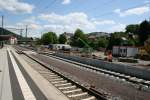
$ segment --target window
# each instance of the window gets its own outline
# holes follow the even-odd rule
[[[120,52],[122,52],[122,49],[120,49]]]
[[[124,53],[126,53],[126,51],[128,50],[124,49]]]

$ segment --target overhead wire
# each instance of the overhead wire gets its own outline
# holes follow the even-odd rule
[[[41,12],[48,10],[47,9],[51,7],[55,4],[57,0],[52,0],[50,4],[49,2],[48,5],[47,5],[38,12]]]
[[[100,6],[101,7],[103,7],[107,5],[112,4],[112,1],[115,1],[113,3],[118,0],[110,0],[107,2],[105,2],[93,8],[88,10],[88,12],[95,10],[96,8]]]
[[[138,5],[137,5],[133,7],[130,7],[122,9],[121,11],[125,11],[136,8],[146,5],[150,4],[150,3],[148,3],[144,4],[146,3]],[[106,12],[108,13],[101,14],[97,16],[93,16],[96,17],[101,17],[108,16],[114,14],[114,11],[110,11],[112,12]]]

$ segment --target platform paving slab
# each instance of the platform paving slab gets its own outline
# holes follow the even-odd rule
[[[0,74],[0,100],[13,100],[11,87],[10,78],[9,70],[8,63],[7,54],[7,50],[5,46],[4,48],[0,49],[0,71],[1,69]]]

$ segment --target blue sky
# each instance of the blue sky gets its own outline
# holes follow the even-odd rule
[[[0,15],[4,15],[5,21],[4,19],[5,25],[5,27],[24,28],[25,28],[25,25],[28,25],[29,31],[29,36],[38,37],[40,36],[42,32],[53,31],[57,33],[58,34],[60,34],[65,31],[66,32],[73,32],[78,28],[82,29],[85,33],[99,31],[109,32],[120,31],[124,31],[125,26],[129,24],[135,24],[139,23],[144,20],[150,18],[150,0],[0,0]],[[14,31],[17,32],[18,34],[18,31]]]

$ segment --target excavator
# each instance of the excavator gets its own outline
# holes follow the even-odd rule
[[[147,58],[147,60],[150,60],[150,39],[148,40],[144,43],[144,46],[140,48],[139,53],[141,58]]]
[[[83,51],[81,52],[83,52],[82,56],[86,57],[90,57],[92,54],[93,48],[88,45],[88,43],[86,43],[83,39],[79,38],[77,39],[79,40],[85,45]]]
[[[144,49],[145,47],[146,52],[150,55],[150,38],[148,42],[147,40],[145,43]]]

